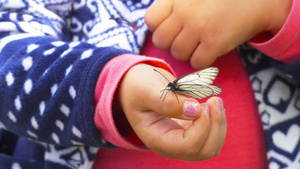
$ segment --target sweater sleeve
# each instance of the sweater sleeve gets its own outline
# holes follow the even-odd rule
[[[268,34],[264,34],[257,37],[253,40],[249,42],[251,45],[267,55],[281,62],[286,63],[291,63],[296,61],[299,60],[300,56],[300,45],[299,47],[300,41],[300,2],[296,0],[293,0],[293,2],[291,10],[289,15],[285,23],[280,31],[274,36],[273,37]]]
[[[95,97],[96,110],[94,119],[97,127],[103,138],[108,141],[118,146],[133,149],[137,149],[141,148],[136,145],[136,140],[132,139],[132,135],[136,139],[138,139],[135,135],[128,123],[123,113],[117,115],[112,113],[112,104],[115,92],[122,78],[131,67],[135,65],[140,63],[144,63],[158,67],[160,67],[172,72],[171,68],[162,60],[143,56],[138,56],[130,54],[126,54],[115,58],[108,62],[105,66],[100,75],[96,86]],[[123,117],[126,122],[120,123]],[[119,131],[122,130],[122,133]]]
[[[107,47],[99,48],[86,43],[69,43],[45,36],[40,37],[35,37],[23,38],[19,40],[14,40],[4,46],[0,53],[0,124],[8,130],[18,135],[28,137],[32,139],[48,143],[65,146],[81,144],[92,146],[102,146],[103,141],[100,137],[94,124],[93,116],[94,116],[93,100],[96,82],[102,69],[108,61],[116,56],[130,52],[123,50]],[[13,38],[12,35],[6,38]]]
[[[42,1],[23,0],[21,1],[6,1],[0,3],[1,14],[0,17],[0,126],[10,131],[19,136],[23,136],[41,142],[63,146],[81,145],[94,146],[107,146],[111,147],[111,145],[103,140],[99,135],[94,122],[94,106],[93,101],[95,88],[97,80],[102,69],[108,61],[117,56],[132,52],[111,47],[97,47],[91,44],[83,42],[71,42],[74,31],[74,25],[69,25],[73,1],[62,1],[55,5],[50,2]]]

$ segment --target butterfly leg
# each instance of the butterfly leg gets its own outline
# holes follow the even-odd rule
[[[166,88],[167,89],[165,89],[161,91],[162,93],[160,97],[161,99],[163,97],[162,101],[165,101],[163,100],[167,97],[166,96],[170,90]],[[165,93],[165,91],[166,91],[166,92]]]
[[[160,98],[162,98],[163,97],[162,101],[164,101],[168,93],[170,92],[171,90],[170,89],[167,89],[167,88],[163,90],[160,91],[164,93],[161,94]],[[177,95],[176,92],[171,91],[175,94],[176,97],[179,104],[179,100]],[[167,92],[165,92],[167,90]],[[164,96],[163,96],[164,95]]]
[[[160,97],[161,99],[164,94],[167,89],[169,92],[170,88],[169,90],[167,86],[166,88],[160,91],[161,92],[162,92],[161,96]]]

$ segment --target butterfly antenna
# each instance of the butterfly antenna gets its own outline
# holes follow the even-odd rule
[[[162,75],[168,82],[170,82],[165,76],[165,75],[158,71],[159,70],[153,69],[155,71]]]

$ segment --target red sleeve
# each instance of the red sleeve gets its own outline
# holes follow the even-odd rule
[[[299,47],[300,41],[300,1],[294,0],[292,6],[290,13],[285,23],[280,31],[273,37],[267,34],[264,34],[257,37],[249,42],[252,46],[256,48],[269,56],[274,58],[275,59],[286,63],[290,63],[294,62],[300,58],[300,45]]]
[[[133,141],[129,141],[120,133],[118,129],[122,129],[122,133],[133,133],[129,125],[125,125],[121,128],[117,128],[118,124],[114,123],[117,121],[121,123],[122,122],[114,118],[112,112],[112,103],[114,95],[119,84],[122,78],[131,67],[135,65],[140,63],[144,63],[163,68],[171,72],[172,72],[171,68],[163,61],[161,60],[143,56],[129,54],[125,54],[117,57],[108,62],[101,72],[97,82],[95,93],[94,102],[96,107],[94,119],[96,125],[102,137],[106,140],[117,146],[127,148],[134,149],[138,149],[138,146],[135,145]]]

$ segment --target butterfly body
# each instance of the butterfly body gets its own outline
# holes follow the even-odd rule
[[[175,93],[176,97],[177,97],[176,93],[180,93],[184,95],[199,99],[201,99],[214,95],[219,95],[222,91],[221,87],[213,86],[212,84],[218,74],[219,70],[219,69],[215,67],[212,67],[192,73],[180,77],[172,82],[169,81],[163,74],[159,72],[162,75],[166,78],[169,82],[166,88],[162,90],[163,94],[162,92],[161,98],[165,92],[165,95],[163,99],[164,100],[168,92],[172,92]]]

